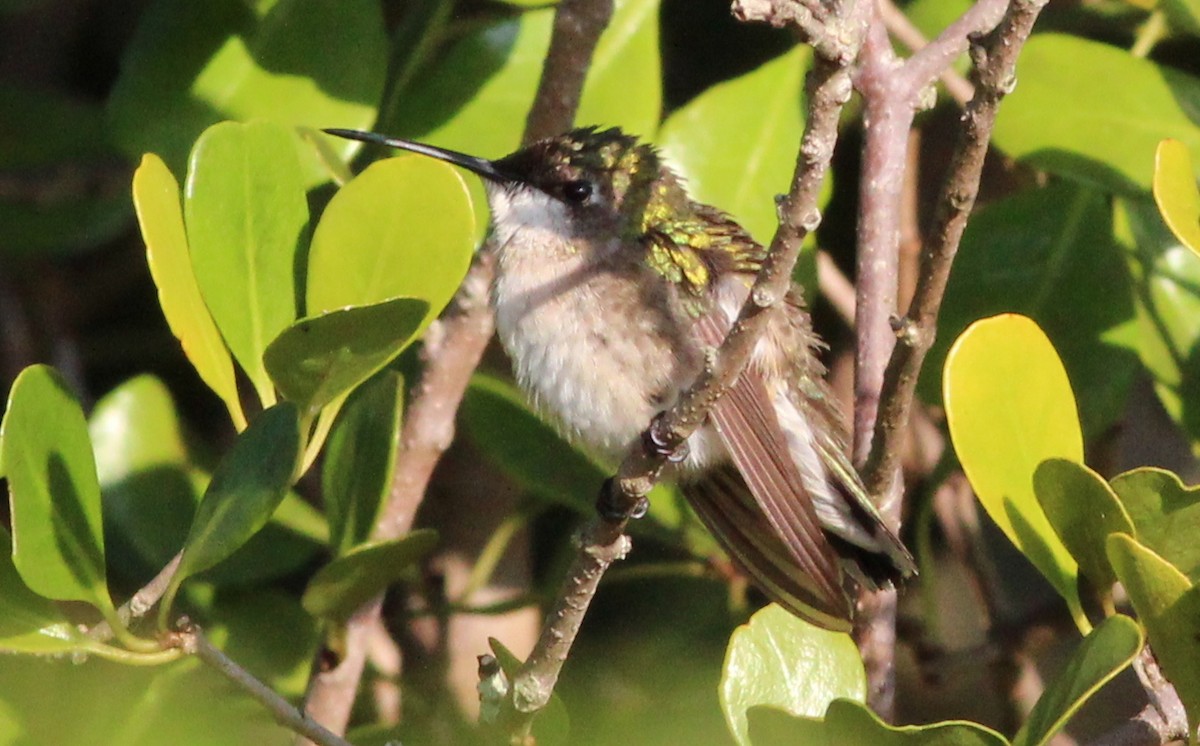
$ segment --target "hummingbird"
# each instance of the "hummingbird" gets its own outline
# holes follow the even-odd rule
[[[655,148],[616,128],[584,127],[532,143],[503,158],[490,160],[418,142],[354,130],[326,129],[327,134],[410,151],[456,165],[482,177],[488,198],[497,265],[491,296],[498,336],[513,362],[516,379],[537,408],[569,438],[618,459],[703,371],[707,352],[722,342],[750,291],[767,252],[735,220],[717,208],[695,201]],[[827,629],[849,631],[855,607],[849,592],[855,584],[876,590],[916,573],[912,556],[880,516],[845,451],[845,423],[824,380],[825,369],[818,356],[822,343],[814,332],[798,286],[793,286],[754,350],[748,366],[673,460],[681,492],[733,561],[769,598],[798,616]]]

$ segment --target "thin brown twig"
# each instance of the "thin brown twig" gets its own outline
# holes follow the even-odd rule
[[[924,35],[891,0],[878,0],[881,17],[889,33],[914,53],[926,47],[928,42]],[[948,67],[938,73],[939,78],[952,98],[964,107],[972,97],[974,92],[972,84],[952,67]]]
[[[196,657],[224,676],[267,708],[273,715],[277,722],[295,732],[302,734],[318,746],[353,746],[347,741],[333,733],[292,705],[287,700],[244,669],[209,642],[198,627],[190,626],[170,634],[167,640],[168,644]]]
[[[666,454],[680,447],[704,421],[710,407],[740,375],[759,336],[786,293],[801,242],[820,222],[818,198],[837,138],[838,117],[852,90],[848,65],[857,55],[860,36],[828,33],[809,17],[795,19],[797,11],[810,14],[807,9],[784,2],[754,1],[734,4],[734,14],[743,20],[796,23],[804,33],[821,33],[810,39],[818,53],[808,79],[810,109],[790,192],[780,207],[780,223],[762,269],[732,329],[698,379],[673,408],[663,413],[641,438],[642,447],[632,447],[600,498],[621,514],[631,515],[655,483],[667,460]],[[512,701],[518,713],[533,713],[546,705],[602,575],[613,561],[624,556],[630,545],[624,533],[628,518],[595,517],[585,529],[574,561],[535,649],[512,682]],[[837,18],[839,29],[853,29],[855,18]]]

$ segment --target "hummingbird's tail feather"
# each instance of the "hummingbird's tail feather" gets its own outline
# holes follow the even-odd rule
[[[731,462],[707,471],[702,477],[681,483],[683,492],[704,524],[729,554],[734,563],[771,599],[795,615],[820,627],[837,631],[850,631],[852,611],[849,600],[843,593],[832,599],[816,585],[813,578],[799,571],[796,561],[757,506],[742,476]]]

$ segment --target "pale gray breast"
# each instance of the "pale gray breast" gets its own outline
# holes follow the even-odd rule
[[[557,421],[567,433],[610,455],[619,456],[655,415],[673,402],[681,385],[688,385],[698,371],[701,358],[685,327],[666,302],[660,279],[639,275],[640,267],[592,261],[580,253],[552,257],[523,252],[504,253],[493,294],[498,333],[515,366],[517,379],[538,407]]]

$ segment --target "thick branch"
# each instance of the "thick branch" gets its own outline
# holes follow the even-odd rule
[[[852,91],[848,67],[842,60],[854,59],[855,51],[840,48],[830,57],[819,53],[809,76],[810,113],[790,191],[780,207],[781,223],[758,278],[729,335],[696,381],[673,408],[663,414],[644,434],[642,447],[632,449],[599,499],[612,509],[607,515],[621,514],[625,518],[595,518],[584,530],[579,551],[535,649],[513,682],[513,701],[518,712],[533,713],[547,704],[602,574],[614,560],[623,556],[629,545],[624,533],[627,522],[659,477],[668,453],[678,449],[704,421],[710,407],[741,373],[759,336],[790,286],[790,279],[802,239],[819,225],[818,196],[836,143],[838,118]],[[838,40],[857,49],[857,39],[849,40]]]
[[[911,410],[916,383],[924,359],[934,340],[938,314],[952,263],[977,196],[984,161],[1000,101],[1014,86],[1016,60],[1046,0],[1012,0],[1004,20],[973,49],[976,64],[977,92],[964,113],[963,125],[937,205],[933,227],[926,241],[914,297],[907,316],[898,322],[896,347],[885,372],[879,415],[864,478],[872,494],[881,494],[888,488],[898,469],[900,436]]]

